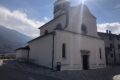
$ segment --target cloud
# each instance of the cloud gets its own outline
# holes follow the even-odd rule
[[[38,29],[37,28],[41,26],[47,22],[48,21],[50,20],[46,17],[45,16],[43,21],[39,21],[28,18],[27,14],[18,10],[11,11],[11,10],[2,6],[0,6],[0,25],[6,26],[8,28],[13,29],[22,33],[31,37],[35,37],[39,36],[40,33]]]
[[[98,29],[98,32],[106,32],[106,30],[111,30],[112,32],[112,33],[116,34],[120,34],[120,23],[118,22],[112,22],[114,23],[109,23],[99,24],[97,25]]]

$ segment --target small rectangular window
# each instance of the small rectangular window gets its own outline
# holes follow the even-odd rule
[[[110,33],[109,36],[109,40],[112,40],[112,37]]]
[[[62,47],[62,58],[66,58],[66,44],[63,44]]]
[[[118,49],[120,49],[120,44],[118,44]]]
[[[102,50],[103,49],[99,48],[100,59],[102,59]]]
[[[119,36],[117,36],[117,40],[119,40]]]
[[[113,44],[110,44],[110,48],[112,49],[113,48]]]
[[[120,58],[120,53],[119,55],[119,60]]]
[[[111,58],[113,58],[113,54],[112,53],[110,54]]]

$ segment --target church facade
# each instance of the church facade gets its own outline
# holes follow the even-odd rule
[[[30,59],[36,64],[44,66],[50,68],[54,70],[74,70],[93,69],[102,68],[106,67],[104,44],[104,40],[103,40],[98,36],[97,31],[96,21],[96,17],[93,16],[86,5],[81,4],[81,5],[73,7],[71,7],[69,1],[65,0],[56,0],[55,4],[54,5],[54,18],[49,22],[39,28],[40,30],[40,34],[41,36],[29,42],[28,41],[30,50],[29,53],[29,59]]]

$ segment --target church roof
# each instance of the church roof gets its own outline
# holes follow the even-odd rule
[[[56,30],[58,31],[62,31],[67,32],[72,34],[81,35],[92,38],[104,40],[101,38],[88,35],[84,35],[79,33],[74,32],[65,30]],[[36,40],[46,37],[46,36],[55,34],[55,32],[51,32],[46,35],[43,35],[36,38],[28,42],[29,43],[30,43]]]
[[[120,36],[120,35],[115,34],[111,33],[112,34],[108,33],[99,32],[97,33],[101,36],[107,36],[112,35],[110,36],[116,37]]]
[[[18,50],[24,49],[28,50],[29,48],[29,46],[24,46],[26,47],[22,47],[15,50]]]
[[[83,5],[83,11],[83,12],[88,14],[92,17],[96,19],[96,18],[90,11],[86,5]],[[50,23],[55,21],[55,20],[59,18],[63,15],[64,15],[64,13],[59,16],[54,18],[47,23],[40,27],[38,28],[40,29],[44,27]],[[71,10],[79,12],[81,9],[81,5],[82,7],[81,3],[80,5],[76,6],[70,8],[70,11],[73,11]]]
[[[42,26],[37,29],[40,29],[44,27],[50,23],[53,22],[57,19],[64,15],[65,14],[61,14],[61,15],[51,20]]]
[[[51,32],[45,35],[40,36],[28,42],[29,43],[33,42],[34,41],[45,37],[52,34],[53,36],[54,32]]]

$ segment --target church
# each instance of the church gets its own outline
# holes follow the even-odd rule
[[[81,4],[77,6],[71,6],[69,1],[67,0],[56,0],[54,4],[54,9],[53,14],[54,12],[54,18],[50,21],[44,25],[39,28],[40,30],[40,35],[39,37],[28,42],[29,46],[28,56],[30,60],[32,60],[33,63],[49,68],[55,70],[82,70],[102,68],[106,67],[106,63],[104,45],[104,40],[103,40],[98,36],[96,22],[96,17],[92,15],[92,14],[86,5],[82,4]]]

